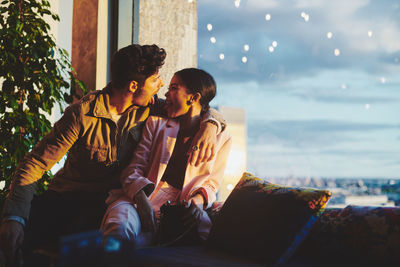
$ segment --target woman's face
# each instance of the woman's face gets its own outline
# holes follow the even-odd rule
[[[168,114],[168,117],[173,118],[186,114],[189,110],[191,106],[190,101],[194,95],[189,93],[187,88],[183,84],[178,76],[174,75],[170,83],[168,90],[165,95],[166,97],[166,103],[165,108]]]

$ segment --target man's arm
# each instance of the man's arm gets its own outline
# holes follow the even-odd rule
[[[52,166],[62,158],[78,138],[79,132],[78,113],[67,107],[63,116],[54,126],[50,133],[45,136],[34,148],[19,164],[13,178],[10,188],[10,192],[5,204],[2,215],[5,216],[13,215],[21,217],[27,221],[30,209],[30,203],[36,190],[36,183],[42,176],[44,172],[50,170]]]
[[[19,252],[24,238],[23,225],[28,218],[30,209],[30,204],[36,189],[36,183],[42,176],[45,171],[50,170],[53,165],[62,158],[77,139],[79,132],[76,114],[68,108],[61,119],[56,123],[51,132],[42,139],[35,147],[19,164],[11,184],[9,196],[7,197],[2,214],[2,222],[0,228],[0,248],[5,252],[8,259],[11,263],[15,263],[18,259]]]

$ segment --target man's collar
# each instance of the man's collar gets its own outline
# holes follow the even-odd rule
[[[102,117],[111,119],[111,116],[109,112],[109,100],[111,87],[111,83],[109,83],[105,88],[101,90],[95,101],[93,112],[93,115],[97,117]]]
[[[112,119],[111,115],[109,111],[109,104],[111,92],[111,83],[108,83],[106,87],[102,89],[95,101],[93,112],[93,115],[97,117],[101,117],[105,118]],[[139,109],[140,107],[135,105],[131,105],[125,112],[129,112],[129,110],[135,109]]]

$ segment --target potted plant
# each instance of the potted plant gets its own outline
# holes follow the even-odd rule
[[[63,111],[63,104],[72,102],[74,97],[78,97],[77,91],[85,93],[86,89],[83,83],[76,79],[66,50],[57,47],[54,37],[49,33],[50,27],[43,18],[48,15],[52,20],[59,21],[59,17],[51,11],[49,1],[43,0],[39,1],[29,0],[5,0],[0,3],[0,114],[0,207],[2,206],[12,178],[18,163],[51,128],[51,123],[48,118],[57,103]],[[38,184],[39,192],[47,189],[48,180],[52,177],[51,172],[46,172]]]

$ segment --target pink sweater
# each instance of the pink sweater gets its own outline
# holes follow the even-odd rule
[[[150,198],[152,194],[156,194],[164,182],[161,180],[173,151],[177,135],[179,131],[179,124],[176,120],[159,117],[151,116],[147,120],[142,134],[142,138],[136,150],[132,161],[124,170],[121,177],[122,186],[126,195],[131,199],[141,190],[143,189]],[[180,201],[184,200],[188,201],[195,194],[200,191],[205,198],[205,208],[209,208],[216,199],[216,194],[222,181],[231,144],[231,138],[226,130],[217,135],[217,141],[215,149],[215,156],[212,161],[202,163],[196,167],[190,164],[187,165]]]

